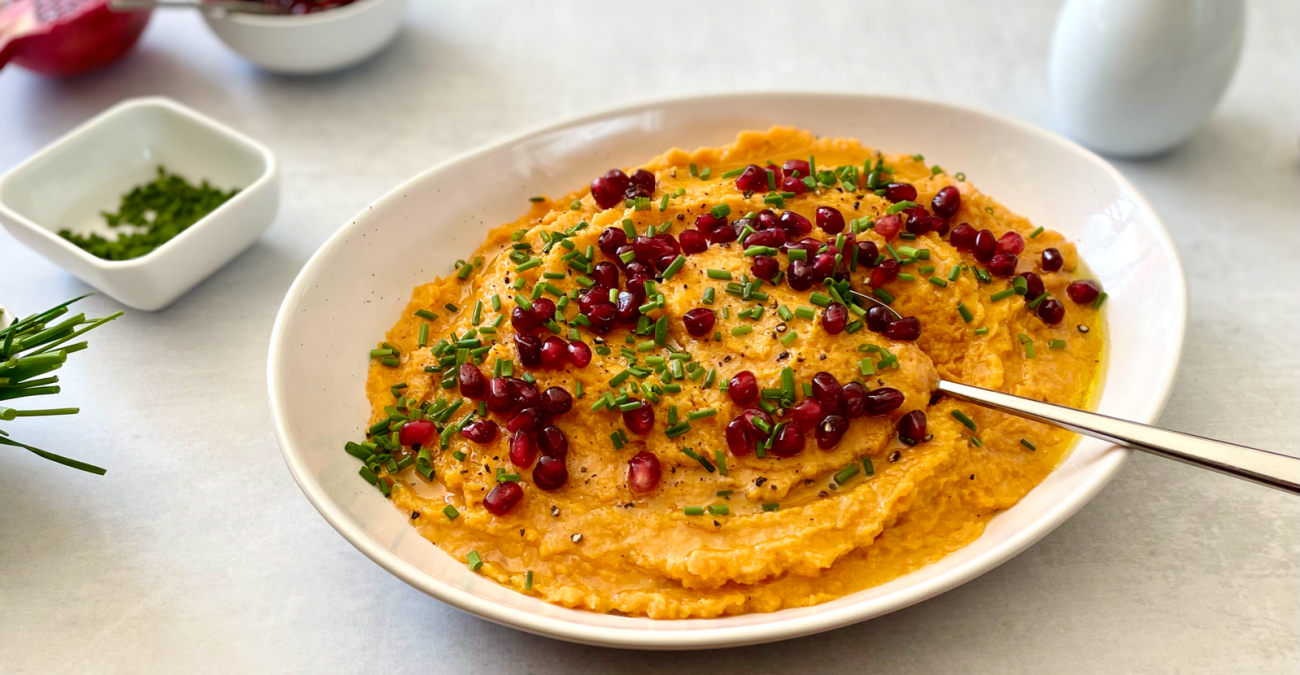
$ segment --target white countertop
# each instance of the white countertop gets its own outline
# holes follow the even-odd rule
[[[409,26],[394,46],[366,64],[332,76],[299,79],[262,74],[225,49],[192,14],[159,14],[131,57],[100,72],[65,81],[46,80],[11,66],[0,72],[0,172],[123,97],[162,94],[197,108],[267,143],[283,163],[283,205],[276,223],[258,244],[164,312],[134,312],[90,335],[91,348],[64,367],[62,404],[82,406],[79,417],[6,424],[25,441],[105,466],[106,477],[82,474],[13,450],[0,451],[0,666],[4,672],[350,672],[374,670],[476,673],[668,672],[1295,673],[1300,657],[1300,511],[1293,497],[1160,459],[1136,455],[1118,478],[1075,518],[1016,559],[953,592],[873,621],[793,642],[725,651],[648,655],[564,644],[489,624],[434,601],[372,564],[332,530],[301,495],[280,458],[266,401],[265,359],[272,321],[288,284],[313,251],[352,214],[414,173],[463,151],[548,120],[624,101],[721,88],[844,88],[917,95],[983,107],[1052,127],[1046,72],[1054,2],[853,3],[800,13],[800,4],[639,2],[634,15],[621,16],[607,3],[460,3],[415,0]],[[1288,0],[1251,2],[1246,52],[1222,107],[1188,145],[1158,160],[1117,163],[1168,222],[1189,274],[1191,315],[1178,383],[1160,423],[1176,429],[1296,454],[1300,445],[1300,159],[1297,151],[1300,6]],[[0,301],[24,315],[85,291],[84,285],[0,232]],[[119,309],[102,296],[81,303],[98,315]]]

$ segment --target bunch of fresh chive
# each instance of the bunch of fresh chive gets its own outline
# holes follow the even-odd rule
[[[69,342],[89,331],[120,316],[122,311],[100,319],[88,319],[81,313],[65,318],[69,306],[87,296],[81,296],[48,310],[16,321],[0,330],[0,422],[12,421],[18,418],[76,414],[79,408],[12,408],[22,398],[59,394],[58,377],[50,374],[63,366],[69,354],[88,348],[85,341]],[[105,469],[59,455],[13,440],[5,430],[0,429],[0,445],[25,449],[43,458],[74,468],[100,475],[106,473]]]

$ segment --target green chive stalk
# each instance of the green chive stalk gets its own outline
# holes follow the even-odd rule
[[[77,414],[79,408],[31,408],[19,403],[24,399],[60,393],[58,376],[50,374],[62,367],[70,354],[86,349],[89,344],[85,341],[71,342],[89,331],[121,316],[122,311],[99,319],[89,319],[81,313],[66,318],[70,305],[88,296],[82,295],[50,309],[16,321],[0,330],[0,422],[10,422],[20,418]],[[6,430],[0,428],[0,445],[24,449],[47,460],[98,475],[106,473],[105,469],[28,445],[12,439]]]

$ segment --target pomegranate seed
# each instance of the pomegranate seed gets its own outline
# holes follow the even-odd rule
[[[563,459],[542,456],[533,470],[532,476],[535,485],[542,490],[551,491],[558,489],[564,485],[568,478],[568,471]]]
[[[919,338],[921,330],[921,325],[919,319],[915,317],[907,317],[896,320],[890,322],[883,333],[885,337],[897,341],[914,341]]]
[[[1042,294],[1045,290],[1045,285],[1041,278],[1036,274],[1032,272],[1025,272],[1018,275],[1026,280],[1027,292],[1026,297],[1030,299],[1036,298]]]
[[[602,302],[607,302],[608,290],[602,287],[588,289],[580,294],[578,304],[579,310],[583,315],[587,314],[598,304]]]
[[[474,400],[479,400],[486,397],[487,389],[487,382],[479,368],[471,363],[466,363],[459,366],[458,377],[461,396]]]
[[[400,430],[399,439],[402,446],[417,446],[426,447],[431,443],[437,432],[434,423],[428,420],[418,420],[405,423]]]
[[[865,413],[871,416],[879,416],[897,408],[903,403],[904,395],[899,390],[888,387],[881,387],[867,392],[866,400]]]
[[[772,418],[765,411],[755,408],[750,408],[743,411],[741,415],[748,427],[751,438],[758,439],[765,438],[766,434],[753,422],[756,419],[760,420],[770,429],[772,425]]]
[[[637,260],[651,264],[659,258],[672,253],[671,247],[664,242],[653,237],[641,236],[637,236],[632,243],[633,249]]]
[[[572,409],[573,401],[572,395],[568,391],[561,387],[557,386],[553,386],[542,392],[540,405],[543,412],[552,415],[558,415],[566,413]]]
[[[778,248],[787,242],[787,237],[785,231],[778,228],[770,229],[758,230],[747,236],[742,243],[746,246],[764,246]]]
[[[654,453],[647,451],[641,451],[628,461],[628,487],[635,493],[646,493],[656,489],[661,479],[662,470],[660,461]]]
[[[996,252],[996,240],[992,232],[986,229],[982,229],[976,234],[973,253],[976,260],[987,265],[992,259]]]
[[[541,354],[542,342],[540,338],[534,335],[526,333],[516,333],[513,338],[515,345],[518,359],[520,364],[525,367],[538,367],[541,363]]]
[[[599,335],[606,335],[614,328],[617,312],[615,306],[607,301],[593,307],[591,311],[585,315],[591,322],[590,330]]]
[[[783,211],[778,222],[785,231],[788,236],[793,237],[806,235],[812,231],[812,222],[807,218],[799,214],[792,211]]]
[[[641,316],[639,307],[644,304],[646,299],[643,286],[639,287],[633,287],[626,291],[621,292],[617,295],[616,314],[617,322],[626,325],[635,324]]]
[[[473,442],[480,445],[490,443],[497,437],[498,431],[498,425],[494,420],[481,419],[470,424],[461,430],[463,436]]]
[[[640,288],[644,291],[644,281],[653,279],[655,275],[653,267],[645,263],[635,260],[625,264],[623,268],[627,276],[625,284],[626,288]]]
[[[961,203],[961,195],[957,188],[953,186],[948,186],[939,190],[931,203],[931,209],[935,215],[945,218],[952,218],[957,212]]]
[[[833,302],[823,310],[821,323],[824,330],[831,335],[837,335],[843,331],[848,321],[848,311],[846,306],[837,302]]]
[[[540,298],[532,302],[532,308],[529,312],[535,325],[541,326],[550,321],[554,321],[557,308],[555,303],[548,298]]]
[[[685,254],[690,255],[703,252],[707,249],[708,243],[704,234],[698,230],[684,230],[680,236],[680,242],[682,250]]]
[[[758,224],[757,229],[777,229],[781,227],[777,214],[771,209],[763,209],[757,213],[756,217]]]
[[[1075,303],[1082,304],[1092,303],[1099,295],[1101,290],[1098,284],[1091,280],[1078,280],[1069,284],[1067,288],[1067,294]]]
[[[1005,278],[1015,275],[1018,262],[1018,258],[1016,254],[1012,253],[999,253],[994,255],[988,263],[988,270],[995,276]]]
[[[511,462],[519,468],[527,468],[531,466],[537,457],[538,451],[534,437],[529,433],[521,431],[514,434],[511,440],[509,454]]]
[[[942,219],[935,216],[927,216],[929,215],[916,218],[909,218],[906,227],[907,231],[916,236],[922,236],[932,231],[938,231],[946,227],[946,222]]]
[[[898,214],[887,214],[876,221],[874,230],[887,241],[896,236],[901,229],[903,224],[902,219]]]
[[[793,176],[786,176],[781,183],[781,187],[783,191],[795,193],[795,195],[804,194],[808,189],[802,178],[797,178]]]
[[[881,264],[872,271],[871,278],[871,285],[875,287],[879,287],[897,278],[900,268],[900,263],[892,258],[886,258]]]
[[[832,449],[839,443],[849,428],[849,422],[846,418],[839,415],[832,414],[825,417],[816,429],[815,436],[818,447],[824,450]]]
[[[1064,305],[1058,300],[1054,298],[1048,298],[1039,305],[1036,311],[1037,316],[1046,323],[1053,326],[1063,320],[1065,313]]]
[[[885,192],[885,198],[894,203],[905,201],[916,201],[918,194],[916,189],[912,184],[895,182],[889,184],[884,188]]]
[[[1063,256],[1059,250],[1055,248],[1048,248],[1043,250],[1041,257],[1041,267],[1044,272],[1056,272],[1062,268],[1064,261]]]
[[[514,406],[519,408],[536,407],[540,401],[540,396],[534,384],[520,378],[512,377],[507,379],[508,390]]]
[[[905,222],[922,218],[930,217],[930,212],[923,206],[915,205],[904,209],[900,212],[904,217]]]
[[[901,417],[897,423],[896,428],[898,436],[910,444],[915,444],[923,441],[926,435],[927,419],[925,412],[920,410],[915,410]]]
[[[879,247],[872,241],[863,241],[857,243],[858,254],[857,255],[857,261],[859,266],[867,268],[874,268],[879,255]]]
[[[934,232],[941,237],[947,234],[949,229],[949,221],[935,216],[931,216],[931,225]]]
[[[568,344],[567,349],[569,361],[576,367],[581,368],[586,366],[592,361],[592,350],[586,343],[580,340],[571,340]]]
[[[654,194],[656,186],[656,178],[654,174],[644,169],[639,169],[633,173],[629,179],[629,185],[624,193],[626,198],[634,198],[639,197],[646,198],[650,197]]]
[[[512,433],[522,431],[530,433],[536,431],[541,425],[541,421],[542,413],[537,407],[525,407],[515,414],[507,423],[507,430]]]
[[[544,428],[539,432],[536,441],[537,445],[543,456],[562,459],[567,455],[568,445],[567,437],[559,427],[552,425]]]
[[[774,455],[781,457],[792,457],[801,453],[804,447],[805,439],[802,428],[796,424],[785,424],[773,439],[771,450]]]
[[[697,216],[694,222],[695,227],[701,232],[707,235],[711,234],[715,230],[722,227],[726,227],[728,223],[726,219],[713,216],[710,212]]]
[[[655,415],[653,407],[649,404],[645,402],[641,402],[641,406],[637,409],[625,411],[622,414],[624,423],[630,432],[643,435],[649,433],[653,428],[655,420]]]
[[[596,285],[605,288],[617,288],[619,285],[619,274],[618,267],[609,261],[602,261],[595,264],[591,278],[595,281]]]
[[[811,288],[813,281],[813,276],[812,267],[803,260],[792,260],[787,267],[787,273],[786,280],[792,289],[802,291]]]
[[[537,327],[534,321],[531,313],[516,305],[511,312],[511,324],[515,331],[521,333],[526,333],[532,331]]]
[[[833,275],[835,271],[835,254],[827,252],[818,255],[813,258],[811,266],[811,274],[815,284]]]
[[[815,399],[805,398],[791,409],[791,417],[793,422],[798,425],[805,431],[812,431],[826,415],[825,409],[821,403]]]
[[[626,191],[630,183],[629,178],[621,170],[613,169],[591,183],[592,196],[601,209],[607,209],[619,204],[624,200]]]
[[[893,319],[891,313],[886,309],[878,305],[872,305],[867,311],[865,321],[867,328],[876,333],[883,333]]]
[[[753,452],[754,441],[750,434],[750,426],[741,414],[731,420],[725,427],[725,437],[728,448],[732,455],[737,456],[749,455]]]
[[[750,164],[736,179],[735,184],[737,189],[743,192],[764,192],[768,191],[767,175],[764,169],[756,165]]]
[[[758,255],[753,257],[751,271],[754,276],[765,281],[771,281],[780,271],[780,264],[775,258],[765,255]]]
[[[498,516],[503,516],[513,509],[522,499],[524,494],[523,488],[516,481],[498,483],[485,497],[483,503],[484,507],[492,514]]]
[[[694,337],[700,337],[706,335],[714,328],[716,317],[714,310],[706,308],[696,308],[686,312],[683,316],[683,323],[688,333]]]
[[[738,240],[739,229],[743,229],[743,225],[739,228],[727,226],[723,226],[715,229],[710,232],[708,236],[710,243],[720,245],[729,243]],[[738,225],[742,221],[736,221]]]
[[[814,375],[811,382],[811,388],[813,397],[826,407],[828,411],[839,411],[841,403],[843,388],[833,374],[823,371]]]
[[[612,258],[617,257],[617,249],[627,244],[627,237],[625,231],[620,228],[611,227],[604,229],[598,239],[598,245],[600,249],[607,257]]]
[[[782,167],[787,176],[793,175],[797,172],[799,178],[810,177],[810,166],[808,162],[804,160],[795,159],[791,159],[785,161]]]
[[[550,336],[544,342],[541,348],[540,358],[542,367],[550,369],[558,369],[563,367],[567,361],[567,344],[563,339],[556,336]]]
[[[728,385],[728,394],[731,400],[738,406],[747,406],[757,401],[759,392],[756,376],[748,370],[738,372],[730,378]]]
[[[1007,232],[998,239],[997,246],[998,253],[1008,253],[1018,255],[1025,249],[1025,243],[1023,238],[1019,233],[1013,232]]]
[[[854,381],[843,386],[841,398],[840,414],[849,419],[855,419],[862,416],[866,410],[869,392],[863,383]]]
[[[975,250],[975,241],[977,233],[976,229],[968,223],[962,223],[953,228],[950,238],[950,243],[960,251],[971,252]]]
[[[769,164],[763,167],[765,171],[772,171],[776,185],[781,185],[785,176],[783,170],[778,166],[771,164]]]

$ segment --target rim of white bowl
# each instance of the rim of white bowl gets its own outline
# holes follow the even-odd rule
[[[557,129],[677,103],[758,96],[810,96],[923,104],[986,117],[1044,139],[1087,158],[1117,182],[1152,220],[1178,279],[1176,303],[1180,310],[1174,353],[1148,404],[1130,419],[1151,424],[1161,414],[1170,394],[1183,347],[1187,320],[1186,279],[1182,264],[1165,224],[1143,194],[1110,164],[1089,149],[1036,125],[983,109],[910,96],[827,90],[766,90],[762,89],[672,96],[618,105],[537,125],[502,140],[472,149],[415,175],[357,213],[319,247],[295,278],[278,312],[272,332],[268,360],[268,392],[279,444],[289,470],[306,497],[328,522],[360,552],[398,578],[435,599],[489,621],[539,635],[582,644],[631,649],[687,650],[745,646],[802,637],[842,627],[908,607],[967,583],[1006,562],[1061,525],[1099,493],[1115,477],[1133,451],[1114,445],[1099,457],[1087,480],[1037,519],[971,562],[877,599],[831,608],[806,616],[766,624],[664,632],[576,624],[492,602],[437,579],[369,538],[336,504],[325,498],[319,482],[307,471],[298,452],[290,450],[278,395],[280,366],[279,347],[294,301],[301,295],[316,267],[376,205],[400,198],[403,192],[429,175],[448,167]]]
[[[298,15],[288,14],[258,14],[235,12],[228,13],[223,17],[210,17],[215,19],[250,25],[272,27],[291,27],[317,25],[344,20],[368,10],[373,6],[381,4],[388,0],[357,0],[351,4],[338,8]]]

